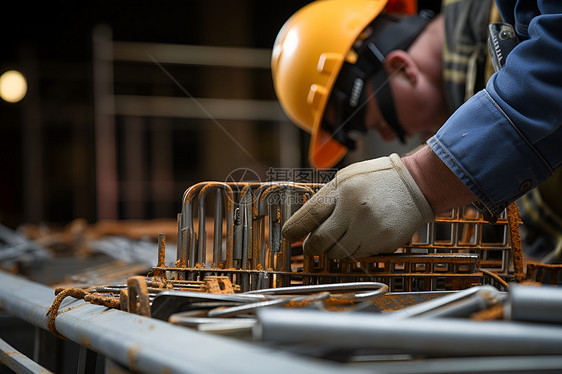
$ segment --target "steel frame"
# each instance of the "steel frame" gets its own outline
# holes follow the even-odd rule
[[[182,212],[178,215],[177,260],[174,267],[165,267],[165,238],[160,238],[158,264],[153,269],[154,276],[170,280],[202,280],[208,275],[227,276],[244,291],[301,284],[309,285],[326,283],[370,281],[387,283],[392,291],[437,291],[465,289],[476,285],[489,284],[505,290],[509,281],[523,280],[523,268],[518,225],[519,221],[517,207],[512,203],[493,225],[484,219],[483,215],[471,206],[461,207],[436,217],[435,221],[425,225],[395,254],[374,256],[366,258],[334,260],[323,256],[304,256],[301,269],[297,271],[291,263],[293,245],[280,234],[283,224],[297,208],[313,196],[323,184],[280,182],[254,183],[199,182],[187,189],[182,198]],[[210,224],[213,228],[212,247],[206,242]],[[211,202],[214,209],[212,214],[208,213]]]
[[[210,373],[256,373],[265,371],[273,373],[301,372],[314,373],[341,373],[341,365],[325,363],[276,350],[240,341],[235,341],[195,331],[165,322],[121,311],[87,303],[73,298],[68,298],[63,301],[55,323],[58,333],[83,347],[96,352],[134,372],[145,373]],[[54,289],[7,273],[0,271],[0,307],[11,314],[44,330],[48,329],[48,318],[46,314],[54,299]],[[361,373],[366,372],[359,369],[346,368],[346,371]],[[26,366],[31,370],[32,364]]]

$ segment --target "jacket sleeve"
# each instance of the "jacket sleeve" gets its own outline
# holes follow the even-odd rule
[[[551,175],[562,164],[562,4],[559,0],[543,1],[517,1],[517,5],[513,8],[514,1],[504,1],[496,0],[504,20],[514,25],[520,41],[507,58],[505,66],[490,78],[485,89],[479,92],[459,108],[428,142],[432,149],[493,214],[499,214],[508,204],[538,185]],[[511,4],[511,14],[506,8]]]

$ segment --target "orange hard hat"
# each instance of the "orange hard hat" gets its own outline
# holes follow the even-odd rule
[[[311,134],[311,141],[309,149],[309,162],[313,167],[322,168],[332,167],[343,158],[349,148],[332,138],[330,133],[322,129],[321,125],[329,98],[344,62],[354,64],[358,57],[352,48],[354,43],[361,35],[369,24],[389,6],[400,12],[414,13],[416,9],[416,2],[411,0],[317,0],[303,7],[287,20],[278,34],[273,47],[271,65],[275,91],[281,106],[292,122]]]

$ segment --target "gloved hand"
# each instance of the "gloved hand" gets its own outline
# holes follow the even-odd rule
[[[382,253],[391,253],[407,242],[422,224],[433,220],[434,214],[426,199],[397,154],[353,164],[339,171],[333,180],[323,187],[288,220],[283,227],[283,235],[288,239],[294,241],[301,240],[306,234],[310,233],[303,243],[304,252],[309,255],[327,254],[330,258],[342,258],[352,256],[356,258]]]

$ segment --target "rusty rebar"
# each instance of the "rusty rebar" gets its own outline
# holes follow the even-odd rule
[[[519,210],[515,202],[510,204],[507,208],[507,213],[509,232],[509,242],[510,242],[513,259],[514,267],[514,273],[516,281],[522,281],[524,278],[524,273],[523,256],[521,244],[521,240],[519,228],[520,221],[519,216]]]
[[[157,267],[165,267],[166,243],[166,234],[160,233],[158,235],[158,254]]]
[[[82,299],[89,293],[83,289],[77,288],[58,288],[54,290],[56,296],[50,308],[46,311],[46,316],[49,316],[48,325],[49,331],[59,338],[67,340],[67,338],[65,337],[56,330],[55,323],[56,316],[58,315],[58,311],[63,300],[68,296],[70,296],[78,299]]]
[[[131,313],[142,315],[150,317],[150,308],[149,295],[145,277],[139,276],[130,277],[127,281],[128,305],[128,311]]]

